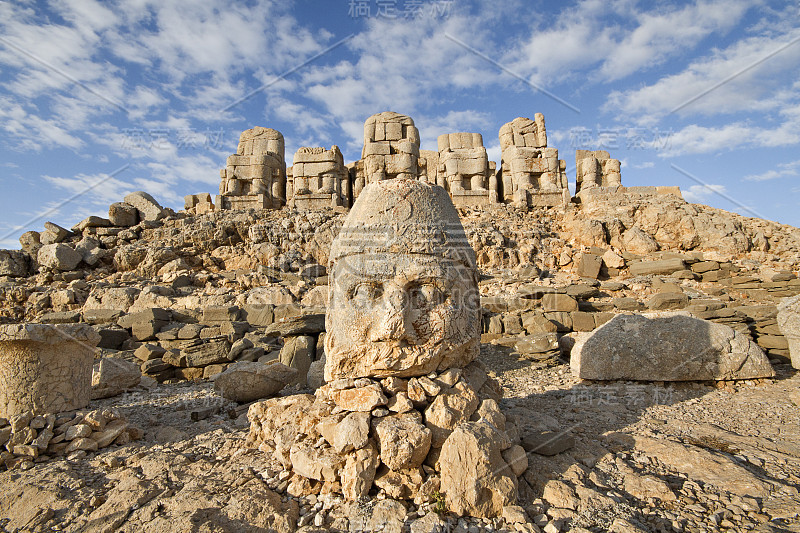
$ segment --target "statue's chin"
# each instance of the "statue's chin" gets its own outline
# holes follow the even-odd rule
[[[412,345],[402,346],[396,343],[376,343],[358,346],[345,346],[326,336],[326,352],[325,381],[331,381],[335,379],[367,377],[383,378],[391,376],[400,377],[411,377],[425,375],[441,368],[458,367],[464,366],[477,356],[480,345],[472,340],[462,343],[452,343],[440,341],[430,341],[423,345]]]

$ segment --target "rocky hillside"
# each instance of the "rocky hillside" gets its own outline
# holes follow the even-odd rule
[[[798,531],[800,451],[800,400],[787,342],[776,322],[778,301],[800,293],[800,229],[685,202],[674,195],[593,196],[587,203],[525,210],[506,205],[460,211],[479,264],[483,329],[480,361],[503,386],[502,415],[529,457],[529,467],[520,478],[520,505],[493,519],[466,519],[449,515],[436,496],[402,504],[382,492],[369,502],[346,503],[339,495],[306,485],[258,450],[246,447],[246,407],[221,397],[208,381],[238,362],[278,360],[297,372],[288,393],[309,392],[320,386],[328,253],[346,215],[345,210],[173,212],[142,192],[111,206],[107,217],[90,217],[69,229],[47,222],[43,231],[23,234],[20,250],[0,250],[0,319],[4,322],[89,323],[101,336],[97,361],[124,360],[142,382],[94,398],[90,410],[53,423],[50,444],[35,452],[38,425],[0,420],[0,439],[23,442],[30,455],[2,453],[7,472],[0,472],[0,527],[10,531],[79,530],[161,531],[168,523],[180,530],[237,531],[594,531]],[[566,365],[576,334],[594,330],[621,312],[683,310],[749,335],[766,352],[776,372],[775,379],[681,384],[579,381]],[[104,448],[72,446],[65,428],[111,408],[135,433]]]

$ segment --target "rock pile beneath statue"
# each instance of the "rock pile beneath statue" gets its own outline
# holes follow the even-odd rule
[[[262,401],[250,407],[248,415],[251,424],[248,444],[272,456],[292,473],[288,490],[294,494],[342,493],[347,499],[354,500],[379,492],[397,500],[414,500],[417,504],[443,497],[449,510],[458,514],[485,517],[499,516],[505,506],[516,504],[519,483],[528,463],[515,422],[501,413],[498,403],[503,393],[499,383],[488,375],[482,362],[474,361],[462,369],[453,368],[426,376],[404,379],[390,377],[380,380],[366,378],[336,380],[318,389],[315,395],[301,394]]]

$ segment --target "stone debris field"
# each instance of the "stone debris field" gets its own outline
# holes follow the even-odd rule
[[[543,114],[516,118],[499,129],[502,161],[490,162],[480,132],[439,134],[437,151],[420,150],[420,133],[411,117],[385,111],[365,119],[362,159],[347,163],[338,147],[302,147],[287,161],[281,132],[260,126],[245,131],[220,172],[219,194],[189,194],[178,212],[137,191],[68,229],[51,221],[20,236],[20,250],[0,250],[0,531],[253,532],[634,532],[800,531],[800,229],[684,201],[677,186],[624,187],[618,160],[603,150],[576,150],[576,194],[567,187],[566,163],[548,142]]]

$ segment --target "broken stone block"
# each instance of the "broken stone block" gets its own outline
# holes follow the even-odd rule
[[[294,472],[307,478],[322,481],[335,481],[339,474],[340,469],[344,466],[345,458],[337,453],[332,448],[317,448],[307,443],[300,442],[292,445],[290,452],[291,465]]]
[[[725,325],[674,313],[661,313],[651,317],[620,314],[591,333],[581,334],[571,352],[571,366],[574,375],[582,379],[608,380],[681,381],[731,380],[771,377],[775,374],[765,354],[747,334],[738,332]]]
[[[374,448],[374,444],[359,449],[347,454],[347,458],[345,464],[340,473],[342,489],[342,492],[347,499],[355,501],[367,496],[372,485],[380,462],[377,450]]]
[[[689,302],[688,296],[681,292],[661,292],[654,295],[646,302],[646,306],[650,309],[655,311],[681,309],[686,307]]]
[[[137,210],[140,220],[147,221],[156,221],[161,219],[167,214],[163,207],[148,193],[142,191],[138,191],[125,195],[124,202],[132,206]]]
[[[306,387],[307,381],[307,375],[315,353],[315,341],[314,337],[303,335],[299,336],[286,338],[280,353],[280,362],[291,368],[297,369],[298,372],[292,384],[299,384]]]
[[[372,384],[367,386],[330,391],[331,400],[338,406],[344,410],[349,411],[370,412],[377,407],[385,405],[388,401],[381,388],[378,384]]]
[[[164,354],[166,350],[162,347],[156,344],[145,343],[140,346],[134,351],[134,355],[140,360],[144,362],[149,360],[161,358]]]
[[[242,314],[242,318],[250,324],[254,326],[263,327],[271,325],[273,322],[273,314],[274,306],[270,304],[265,304],[261,305],[257,304],[247,304],[243,307]]]
[[[373,423],[375,433],[380,451],[381,461],[393,470],[402,470],[421,466],[427,456],[430,449],[432,432],[424,424],[417,411],[409,413],[399,414],[376,419]]]
[[[128,227],[136,225],[139,220],[139,216],[137,208],[130,204],[125,202],[119,202],[109,205],[109,221],[113,226],[124,227]]]
[[[199,367],[228,362],[228,355],[230,351],[230,345],[226,338],[217,337],[206,341],[192,344],[183,348],[181,354],[185,356],[187,366],[194,367]]]
[[[244,403],[273,396],[296,378],[298,371],[280,363],[265,364],[256,362],[236,362],[215,377],[214,387],[224,398],[241,403]]]
[[[602,264],[602,258],[598,255],[587,253],[583,253],[577,263],[577,273],[580,277],[587,278],[597,279],[599,275]]]
[[[274,322],[265,329],[265,336],[276,336],[287,337],[301,335],[315,335],[325,331],[325,314],[318,313],[289,318]]]
[[[7,417],[31,410],[42,412],[62,412],[86,407],[91,397],[91,382],[94,348],[100,340],[99,335],[88,325],[13,324],[0,326],[0,417]]]
[[[72,248],[65,244],[57,243],[55,244],[48,244],[41,247],[38,252],[37,259],[39,265],[58,271],[69,271],[75,269],[82,259],[81,255]]]
[[[547,456],[552,456],[563,452],[575,446],[575,439],[568,431],[551,431],[532,431],[525,434],[522,438],[522,446],[525,451]]]
[[[147,360],[141,364],[141,372],[145,374],[152,375],[159,374],[165,371],[171,370],[174,368],[170,364],[162,360],[161,358]]]
[[[340,421],[333,429],[333,442],[330,443],[338,453],[342,454],[363,448],[369,443],[370,423],[370,414],[365,412],[351,412]]]
[[[130,328],[133,338],[140,341],[153,340],[158,332],[169,323],[169,313],[167,310],[158,308],[150,308],[122,317],[118,323],[121,327]]]
[[[58,225],[51,222],[44,222],[45,231],[39,235],[41,244],[45,245],[59,243],[63,241],[72,234],[70,231]]]
[[[676,258],[670,258],[661,260],[636,262],[630,264],[629,268],[631,276],[650,275],[667,275],[687,268],[685,263],[682,259]]]
[[[19,239],[22,250],[32,255],[32,257],[36,257],[38,250],[42,245],[39,232],[33,231],[29,231],[22,234]]]
[[[25,277],[29,275],[30,260],[28,255],[24,252],[16,250],[0,250],[0,276],[19,277]]]
[[[460,423],[467,422],[478,407],[480,403],[478,395],[470,385],[460,381],[452,388],[446,390],[439,394],[425,410],[425,423],[432,433],[432,447],[439,448],[451,433]]]
[[[236,306],[214,306],[204,308],[201,323],[210,326],[219,326],[227,322],[239,321],[242,310]]]
[[[139,384],[141,380],[141,372],[139,367],[132,362],[117,358],[105,357],[95,367],[92,374],[92,399],[108,398],[122,393],[127,389],[132,388]]]
[[[92,228],[108,227],[112,225],[110,221],[111,220],[96,216],[89,216],[71,228],[73,233],[79,234],[83,232],[85,229]]]
[[[540,333],[521,337],[515,344],[513,348],[521,354],[545,353],[559,350],[558,337],[557,333]]]
[[[777,322],[779,326],[781,333],[785,336],[790,354],[792,366],[797,369],[800,369],[800,296],[794,296],[794,297],[782,299],[778,306]]]
[[[554,293],[544,294],[542,298],[542,305],[545,312],[565,312],[578,311],[578,303],[576,299],[566,294]]]
[[[517,479],[502,456],[502,451],[512,446],[506,434],[485,421],[463,423],[457,427],[447,439],[442,447],[439,462],[441,473],[441,483],[448,509],[455,514],[479,517],[496,517],[502,514],[503,507],[516,504],[517,496]]]

